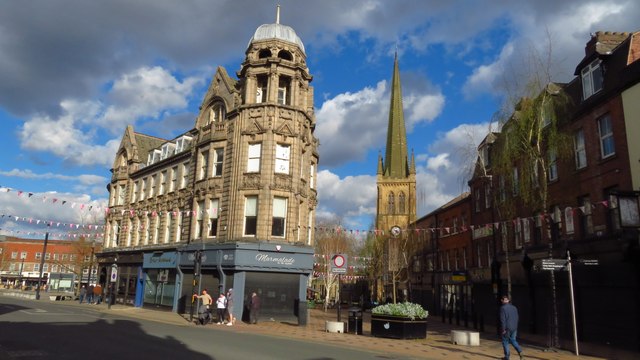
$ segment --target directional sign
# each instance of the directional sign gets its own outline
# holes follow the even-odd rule
[[[566,259],[541,259],[541,270],[558,271],[566,271],[568,262]]]
[[[597,259],[578,259],[576,260],[575,260],[577,264],[581,265],[590,266],[595,266],[599,265],[599,260]]]
[[[332,257],[331,265],[331,269],[332,273],[337,273],[342,274],[347,272],[347,260],[346,255],[340,254],[334,254]]]

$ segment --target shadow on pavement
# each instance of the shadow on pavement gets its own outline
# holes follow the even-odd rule
[[[173,337],[160,338],[146,334],[137,322],[119,319],[111,321],[100,319],[92,323],[41,323],[19,322],[2,322],[2,352],[0,358],[4,354],[11,358],[30,358],[31,356],[39,358],[62,359],[179,359],[213,360],[210,356],[190,350]]]

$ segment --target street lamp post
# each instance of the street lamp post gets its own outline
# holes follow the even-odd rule
[[[46,252],[48,242],[49,232],[47,231],[45,235],[45,238],[43,247],[43,251],[41,259],[39,274],[38,282],[36,288],[36,300],[39,300],[40,298],[41,281],[42,281]]]

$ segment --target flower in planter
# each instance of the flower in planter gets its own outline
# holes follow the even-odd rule
[[[422,306],[418,304],[407,302],[401,303],[392,303],[378,306],[372,309],[372,314],[377,315],[381,315],[396,316],[410,318],[411,320],[420,319],[424,319],[428,317],[428,312]]]

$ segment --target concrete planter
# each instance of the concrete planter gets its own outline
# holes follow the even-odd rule
[[[399,339],[426,339],[427,323],[426,319],[418,319],[412,320],[408,318],[394,316],[380,315],[372,315],[371,320],[371,335],[375,337],[381,337]]]

